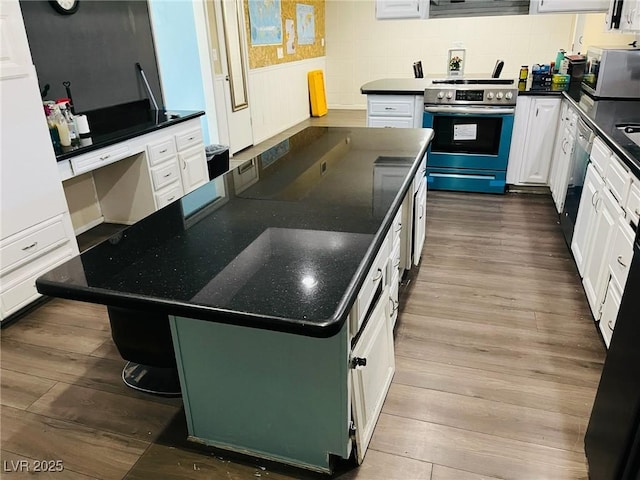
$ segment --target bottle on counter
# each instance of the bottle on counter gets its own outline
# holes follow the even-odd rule
[[[519,73],[518,90],[521,91],[525,91],[526,89],[529,71],[528,66],[526,65],[522,65]]]
[[[59,134],[57,129],[53,120],[53,115],[51,109],[51,104],[54,102],[44,102],[43,105],[49,131],[54,151],[56,155],[63,153],[61,146]]]
[[[74,116],[71,112],[69,99],[59,99],[56,103],[59,107],[62,114],[66,121],[69,132],[72,147],[73,146],[78,146],[80,142],[79,141],[79,136],[77,127]]]
[[[54,124],[57,130],[60,139],[60,143],[62,147],[71,147],[71,138],[67,121],[61,112],[59,105],[55,104],[51,106],[52,118]]]

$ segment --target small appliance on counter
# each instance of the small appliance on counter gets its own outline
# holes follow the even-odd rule
[[[577,100],[579,100],[582,82],[586,66],[586,57],[583,55],[568,55],[564,57],[568,60],[568,65],[567,74],[570,76],[569,81],[568,92],[571,97]]]
[[[597,98],[640,98],[640,48],[614,48],[592,47],[587,50],[586,63],[586,70],[582,80],[582,89],[591,96]]]

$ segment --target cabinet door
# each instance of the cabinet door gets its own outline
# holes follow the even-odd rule
[[[575,138],[569,129],[565,129],[562,136],[557,168],[555,182],[555,186],[552,194],[558,213],[562,212],[564,207],[569,181],[569,174],[571,167],[571,162],[575,146]]]
[[[580,275],[584,277],[584,272],[587,252],[591,242],[596,214],[595,205],[601,190],[604,186],[604,182],[591,162],[588,167],[581,197],[572,240],[571,249]]]
[[[583,282],[586,295],[595,318],[599,318],[599,306],[604,295],[604,288],[609,277],[608,266],[609,253],[612,245],[612,241],[618,220],[623,213],[613,196],[607,188],[603,188],[601,194],[595,204],[596,216],[593,228],[593,237],[586,257]]]
[[[622,296],[615,281],[612,278],[609,282],[605,298],[602,307],[602,312],[599,323],[599,327],[606,345],[608,349],[611,340],[621,302],[621,298]]]
[[[179,153],[182,182],[185,194],[194,190],[208,181],[208,174],[205,151],[201,145]]]
[[[522,166],[524,152],[528,131],[529,114],[533,102],[533,98],[528,96],[518,96],[516,106],[513,129],[507,168],[507,174],[506,181],[510,184],[515,184],[519,183],[520,173]]]
[[[557,129],[558,117],[560,106],[560,99],[552,99],[541,98],[535,99],[529,114],[529,119],[527,131],[527,136],[523,153],[523,163],[518,183],[535,184],[547,184],[553,146]]]
[[[357,462],[361,464],[363,460],[395,371],[394,350],[392,331],[388,310],[389,302],[389,290],[385,287],[374,309],[362,334],[352,352],[352,368],[350,372],[352,391],[352,408],[354,419]],[[354,367],[355,359],[366,360],[366,364]]]
[[[10,78],[28,75],[32,68],[32,61],[21,11],[18,0],[3,0],[0,4],[0,79]]]
[[[418,191],[415,196],[414,211],[414,226],[413,230],[414,234],[413,243],[413,263],[418,266],[420,259],[426,236],[426,204],[427,194],[426,181],[423,180]]]
[[[568,106],[566,102],[561,102],[561,107],[558,124],[558,132],[563,132],[563,135],[557,135],[553,147],[551,164],[549,182],[550,189],[553,195],[557,188],[557,183],[559,160],[562,154],[562,144],[565,137],[564,133],[566,124],[568,119],[567,113],[568,109]]]
[[[628,32],[636,32],[640,31],[640,0],[625,0],[623,3],[620,22],[620,30]]]
[[[428,8],[428,2],[421,0],[376,0],[376,19],[403,18],[426,18],[426,11]]]

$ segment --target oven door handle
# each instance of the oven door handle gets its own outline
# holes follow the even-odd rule
[[[487,115],[503,115],[514,114],[516,108],[488,107],[474,107],[452,106],[425,106],[424,111],[428,113],[460,114]]]

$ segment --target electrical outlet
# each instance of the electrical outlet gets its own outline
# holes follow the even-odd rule
[[[277,57],[278,59],[282,59],[284,56],[284,52],[282,47],[278,47],[277,50]]]

